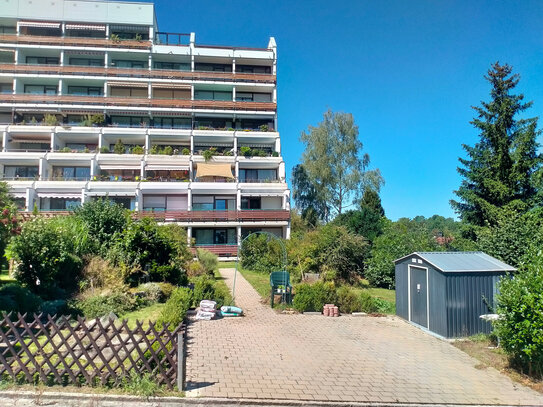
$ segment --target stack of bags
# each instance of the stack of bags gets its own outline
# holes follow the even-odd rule
[[[196,319],[199,320],[210,320],[215,318],[216,316],[216,305],[217,305],[215,301],[207,300],[203,300],[200,302],[200,306],[197,312]]]
[[[339,315],[339,308],[333,304],[325,304],[323,308],[323,315],[325,316],[338,317]]]
[[[221,313],[223,317],[238,317],[242,315],[243,313],[242,309],[234,306],[222,306],[221,309]]]

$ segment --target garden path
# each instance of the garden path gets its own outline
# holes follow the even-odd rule
[[[239,273],[236,284],[236,304],[245,310],[245,317],[191,322],[188,327],[187,396],[269,399],[365,402],[442,403],[512,405],[543,405],[543,395],[516,383],[492,368],[482,368],[478,362],[447,342],[427,334],[396,317],[361,317],[343,316],[336,318],[317,316],[279,314],[260,302],[258,294]],[[234,269],[220,269],[226,283],[232,289]]]

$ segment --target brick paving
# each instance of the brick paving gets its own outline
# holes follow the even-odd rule
[[[244,318],[225,318],[220,320],[191,322],[188,329],[187,368],[187,396],[269,399],[281,399],[355,402],[382,402],[464,404],[543,405],[543,395],[516,383],[492,368],[477,369],[478,362],[446,342],[427,334],[396,317],[361,317],[343,316],[336,318],[317,316],[279,314],[262,304],[257,293],[239,273],[236,284],[236,304],[244,309]],[[234,269],[220,269],[228,286],[232,287]]]

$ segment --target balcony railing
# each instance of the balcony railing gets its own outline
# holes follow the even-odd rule
[[[45,104],[88,105],[100,109],[104,107],[124,106],[128,107],[167,108],[192,109],[220,109],[238,111],[276,111],[276,104],[269,102],[236,102],[230,101],[196,100],[172,99],[158,99],[138,98],[77,96],[63,95],[27,94],[17,94],[15,95],[4,95],[1,99],[1,103],[20,104],[27,103],[45,105]]]
[[[162,45],[184,46],[188,46],[190,43],[190,34],[186,33],[177,33],[161,32],[157,32],[155,36],[155,44]]]
[[[233,257],[237,256],[238,248],[237,244],[225,244],[203,245],[197,245],[197,244],[190,248],[192,252],[195,253],[197,249],[204,249],[213,253],[220,257]]]
[[[104,48],[119,48],[142,49],[151,49],[151,41],[122,40],[116,41],[103,38],[73,37],[47,36],[22,35],[3,34],[0,37],[0,43],[33,44],[72,46],[97,47]]]
[[[290,218],[290,210],[275,209],[273,210],[250,210],[228,211],[147,211],[141,211],[133,212],[133,218],[140,219],[146,217],[152,218],[160,222],[185,222],[228,221],[288,221]],[[63,215],[67,215],[72,212],[60,210],[58,211],[40,211],[38,215],[48,218]],[[23,221],[32,219],[35,215],[31,212],[25,212],[18,212]]]
[[[197,72],[174,70],[127,68],[84,66],[35,65],[23,64],[0,64],[0,72],[7,73],[23,73],[32,74],[34,73],[56,75],[88,75],[108,77],[133,77],[152,79],[159,79],[200,80],[213,80],[268,83],[276,83],[276,75],[266,74],[240,73],[216,72]]]

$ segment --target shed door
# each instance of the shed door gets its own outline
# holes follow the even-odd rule
[[[428,329],[427,313],[428,309],[427,310],[428,305],[427,301],[428,295],[427,288],[427,271],[428,270],[414,267],[410,267],[410,309],[411,321]]]

